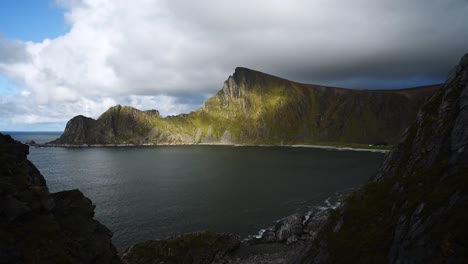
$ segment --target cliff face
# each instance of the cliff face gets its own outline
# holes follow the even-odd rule
[[[208,143],[237,144],[303,144],[321,142],[363,143],[370,144],[381,142],[395,143],[405,129],[416,116],[417,110],[441,85],[437,85],[401,90],[356,90],[301,84],[245,68],[236,68],[235,73],[226,80],[222,89],[214,96],[206,101],[203,107],[193,113],[161,118],[156,111],[141,111],[128,107],[117,106],[110,109],[96,120],[79,116],[69,121],[62,137],[50,143],[59,145],[104,144],[185,144]]]
[[[62,144],[78,145],[83,144],[116,144],[120,143],[139,144],[143,144],[148,143],[148,137],[154,124],[161,119],[158,111],[154,110],[148,111],[142,111],[129,107],[123,107],[118,105],[111,108],[101,115],[97,120],[79,115],[70,120],[67,124],[63,135],[56,142]]]
[[[434,93],[438,86],[421,87],[413,89],[380,91],[368,90],[354,90],[296,83],[273,76],[243,68],[237,68],[233,76],[226,81],[222,90],[212,98],[207,101],[201,111],[193,113],[196,117],[202,120],[207,120],[206,124],[210,124],[213,131],[218,131],[217,138],[223,138],[227,132],[234,143],[268,143],[279,144],[310,143],[323,141],[334,142],[342,142],[373,143],[381,141],[394,143],[415,116],[418,109],[426,99]]]
[[[302,259],[304,263],[468,263],[468,228],[466,224],[468,220],[468,54],[462,58],[460,63],[452,72],[443,87],[420,110],[414,123],[408,128],[400,142],[387,156],[376,176],[360,191],[348,198],[345,205],[332,215],[327,226]]]
[[[27,146],[15,141],[11,137],[0,134],[0,263],[121,263],[111,242],[112,233],[108,229],[93,218],[95,205],[78,190],[67,191],[50,194],[44,178],[37,169],[27,158],[29,151]]]

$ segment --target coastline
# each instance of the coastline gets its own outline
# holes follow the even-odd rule
[[[310,148],[330,150],[347,151],[360,151],[382,153],[387,153],[391,150],[388,147],[384,148],[374,147],[376,148],[366,148],[343,146],[324,145],[310,144],[296,144],[286,145],[250,144],[239,144],[217,143],[196,143],[174,144],[169,143],[149,144],[83,144],[79,145],[67,144],[50,144],[47,143],[43,144],[35,144],[29,145],[35,147],[51,147],[74,148],[83,148],[120,147],[145,147],[168,146],[220,146],[243,147],[282,147],[305,148]]]
[[[370,148],[362,148],[339,146],[316,145],[288,145],[288,147],[299,147],[310,148],[325,149],[330,150],[349,151],[363,151],[370,152],[387,153],[391,151],[391,149]]]

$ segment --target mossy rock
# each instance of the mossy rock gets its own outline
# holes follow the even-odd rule
[[[198,232],[196,233],[191,233],[163,240],[153,240],[139,243],[134,245],[127,249],[122,258],[123,262],[129,264],[154,264],[159,263],[172,264],[200,264],[209,263],[222,257],[227,253],[237,248],[240,243],[239,236],[228,234],[219,234],[208,232]]]

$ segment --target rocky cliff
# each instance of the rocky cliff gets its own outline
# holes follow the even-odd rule
[[[323,229],[299,262],[306,263],[468,263],[468,257],[468,163],[468,54],[466,54],[458,65],[451,73],[443,87],[422,108],[417,115],[416,121],[407,129],[399,144],[386,157],[378,173],[362,190],[350,196],[343,207],[333,213]]]
[[[322,142],[335,142],[372,144],[378,142],[396,143],[404,130],[416,116],[418,109],[441,85],[437,85],[401,90],[355,90],[304,84],[298,83],[245,68],[236,68],[235,73],[226,80],[222,89],[195,112],[162,118],[157,111],[142,111],[129,107],[114,106],[96,120],[81,116],[75,117],[68,122],[63,135],[50,144],[55,145],[144,144],[186,144],[209,143],[232,144],[308,144]]]
[[[153,138],[152,131],[153,127],[157,125],[161,118],[158,111],[154,110],[146,111],[142,111],[129,107],[123,107],[118,105],[109,109],[96,120],[80,115],[75,117],[67,123],[66,127],[62,136],[56,141],[62,144],[68,144],[72,145],[79,144],[116,144],[120,143],[137,144],[149,143],[149,137]],[[157,134],[157,127],[155,131]]]
[[[27,158],[29,151],[27,146],[15,141],[11,137],[0,134],[0,263],[121,263],[111,242],[112,232],[93,218],[95,205],[78,190],[49,193],[44,178],[37,169]]]

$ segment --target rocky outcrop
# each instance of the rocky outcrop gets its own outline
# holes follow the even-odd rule
[[[246,241],[252,245],[270,243],[283,243],[287,245],[293,244],[301,240],[311,240],[315,238],[318,232],[322,229],[332,210],[331,208],[319,208],[305,215],[300,213],[296,213],[279,220],[274,226],[266,229],[262,229],[257,236],[249,237]]]
[[[459,65],[453,70],[444,86],[419,113],[416,121],[408,130],[402,141],[385,160],[379,172],[373,180],[378,183],[393,182],[395,188],[394,192],[400,195],[401,204],[393,203],[399,214],[399,218],[391,245],[388,257],[391,263],[401,263],[405,261],[414,263],[435,261],[456,263],[468,261],[466,250],[468,246],[462,241],[468,239],[468,230],[463,226],[468,220],[468,215],[462,212],[468,210],[468,188],[466,184],[468,179],[468,135],[468,53],[462,59]],[[424,192],[420,197],[414,198],[406,193],[411,190]],[[409,180],[415,179],[419,186],[408,186]],[[404,164],[397,164],[402,158],[406,159]]]
[[[305,215],[299,213],[293,214],[278,221],[274,226],[261,230],[258,235],[249,237],[243,240],[237,249],[225,255],[221,260],[215,263],[234,263],[253,264],[262,263],[266,264],[283,263],[293,263],[308,244],[315,238],[314,234],[320,230],[327,221],[326,220],[330,214],[331,209],[321,208]]]
[[[157,263],[216,264],[238,263],[247,264],[255,264],[262,263],[269,264],[292,263],[304,249],[306,245],[316,237],[316,233],[322,229],[330,216],[331,208],[320,208],[306,215],[296,213],[279,220],[274,226],[260,231],[259,235],[246,238],[241,241],[238,236],[230,234],[219,234],[208,232],[189,233],[160,240],[152,240],[138,243],[126,249],[122,256],[122,261],[127,264]]]
[[[304,216],[300,214],[294,214],[284,219],[281,219],[277,224],[275,230],[276,228],[276,235],[277,241],[283,242],[286,241],[290,243],[297,241],[299,237],[303,232],[303,226]]]
[[[332,213],[325,226],[301,259],[301,263],[468,263],[468,227],[468,144],[468,54],[463,57],[458,65],[451,73],[443,87],[421,108],[414,123],[407,129],[399,144],[386,157],[379,171],[362,190],[351,195],[340,209]]]
[[[374,180],[378,182],[386,178],[391,178],[397,175],[406,177],[420,172],[421,168],[428,168],[441,159],[446,159],[447,165],[457,166],[468,163],[468,152],[464,152],[468,141],[468,90],[466,86],[468,83],[468,56],[465,55],[458,66],[453,69],[449,77],[442,90],[438,91],[417,115],[416,121],[405,133],[400,143],[386,158]],[[407,163],[397,163],[403,157],[406,159]]]
[[[96,122],[94,119],[86,117],[79,115],[68,121],[65,128],[64,133],[61,140],[65,141],[69,144],[81,144],[88,141],[92,134],[93,128]]]
[[[335,142],[371,144],[378,142],[396,143],[404,130],[416,116],[418,109],[441,85],[435,85],[410,89],[392,90],[354,90],[297,83],[253,70],[239,67],[224,83],[223,88],[214,96],[206,101],[200,109],[189,114],[184,114],[162,118],[156,110],[142,111],[129,107],[116,106],[111,108],[96,120],[80,116],[74,118],[68,122],[63,135],[58,139],[49,145],[111,145],[182,144],[214,143],[221,144],[310,144],[320,142]]]
[[[105,145],[114,144],[129,144],[142,145],[148,143],[150,138],[161,135],[153,129],[155,122],[161,119],[159,112],[155,110],[141,111],[134,108],[117,105],[111,108],[101,115],[97,120],[79,115],[68,121],[63,134],[60,138],[50,143],[56,145],[94,145],[101,144]]]
[[[38,144],[33,140],[29,140],[25,142],[26,145],[31,146],[37,146]]]
[[[186,234],[175,237],[162,240],[155,240],[143,242],[134,245],[127,249],[122,256],[123,263],[132,264],[148,264],[152,263],[181,264],[200,264],[219,263],[226,254],[236,249],[240,243],[239,237],[235,235],[225,234],[218,234],[207,232],[194,233]]]
[[[79,190],[67,191],[53,194],[49,193],[45,180],[38,170],[27,158],[29,147],[13,140],[10,136],[0,135],[0,263],[121,263],[111,242],[112,233],[105,227],[93,218],[94,214],[94,206]]]

